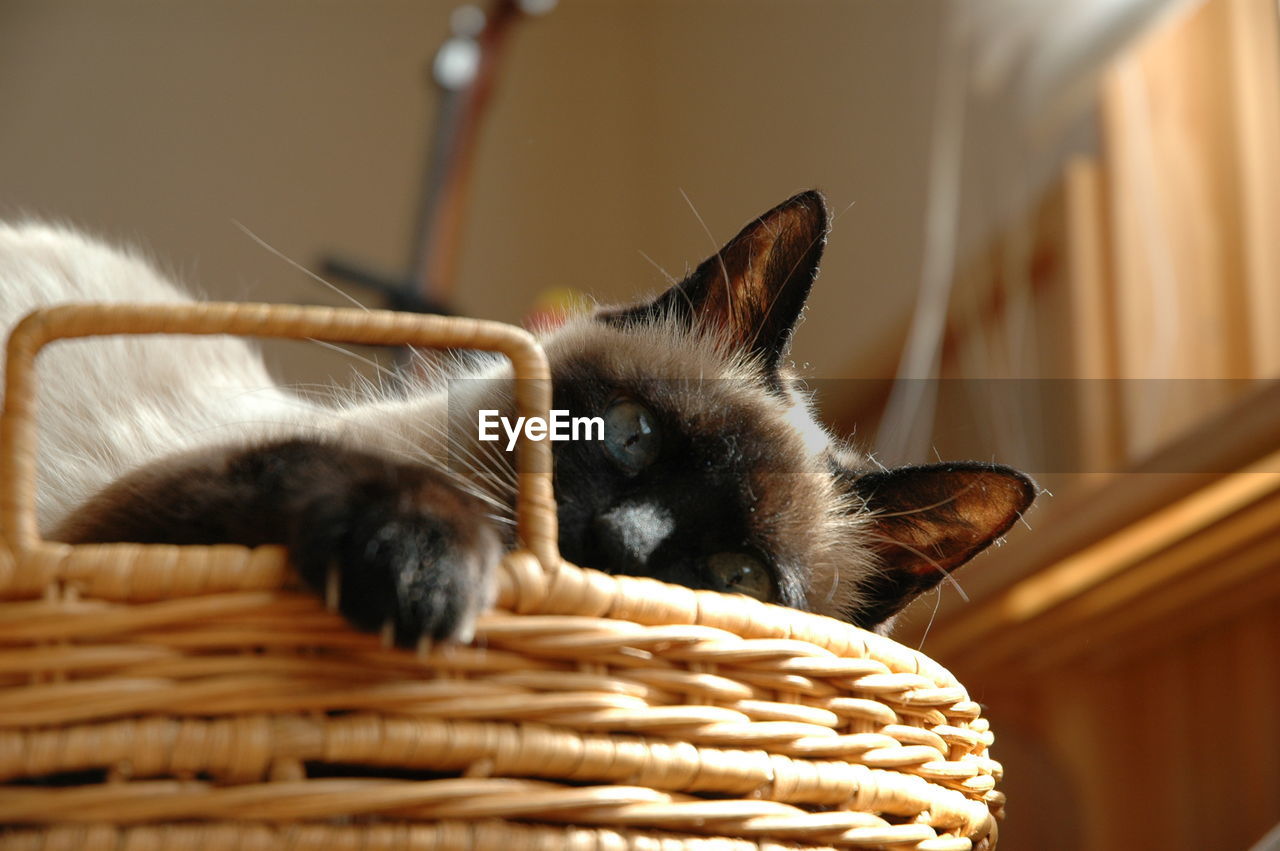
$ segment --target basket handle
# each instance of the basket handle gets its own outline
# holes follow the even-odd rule
[[[37,427],[34,362],[37,352],[52,340],[118,334],[224,334],[291,339],[315,339],[339,343],[475,349],[501,353],[511,361],[515,378],[514,400],[518,415],[548,417],[551,403],[550,371],[544,351],[531,334],[517,327],[490,321],[376,310],[265,304],[200,303],[163,305],[105,304],[67,304],[35,311],[16,325],[8,340],[4,408],[0,416],[0,531],[17,553],[30,551],[41,544],[35,510]],[[552,451],[549,441],[533,441],[521,436],[517,451],[517,528],[521,540],[547,571],[560,565],[556,509],[551,478]]]

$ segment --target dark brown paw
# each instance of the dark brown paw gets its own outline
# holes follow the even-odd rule
[[[494,571],[502,550],[498,537],[476,507],[469,511],[439,511],[440,506],[425,506],[398,493],[383,493],[365,483],[348,492],[320,497],[303,510],[289,544],[292,557],[301,575],[356,627],[368,631],[389,631],[398,646],[414,646],[421,638],[467,640],[472,636],[476,616],[491,604],[494,592]]]
[[[295,566],[306,581],[360,630],[389,632],[399,646],[413,646],[421,639],[470,639],[476,616],[492,603],[495,588],[494,571],[502,552],[500,539],[480,500],[466,493],[442,473],[423,467],[400,464],[361,452],[294,441],[251,459],[263,492],[282,491],[290,495],[285,540]]]

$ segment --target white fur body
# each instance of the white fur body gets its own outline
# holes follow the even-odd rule
[[[277,386],[254,345],[232,337],[120,336],[54,342],[37,359],[39,430],[38,518],[41,530],[46,534],[87,498],[122,475],[165,456],[218,443],[335,429],[333,414]],[[6,334],[25,315],[36,308],[67,302],[188,303],[192,298],[135,253],[115,249],[66,229],[30,224],[0,227],[0,328]]]
[[[319,421],[319,410],[277,388],[256,350],[244,341],[232,338],[121,336],[54,342],[37,359],[39,427],[38,517],[41,530],[47,533],[88,497],[122,475],[166,455],[223,440],[279,431],[303,430]],[[109,247],[68,230],[40,225],[0,226],[0,327],[6,332],[31,310],[64,302],[133,302],[178,303],[192,300],[137,255]]]

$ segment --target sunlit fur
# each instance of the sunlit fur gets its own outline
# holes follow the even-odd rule
[[[250,343],[230,338],[152,338],[122,336],[56,342],[39,355],[39,522],[47,532],[90,495],[128,471],[169,454],[217,442],[266,435],[274,431],[293,434],[318,419],[316,410],[276,386]],[[109,247],[66,229],[38,225],[0,226],[0,326],[6,331],[35,307],[73,301],[181,302],[191,300],[138,255]]]

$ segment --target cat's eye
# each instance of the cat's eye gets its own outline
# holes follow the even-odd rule
[[[621,398],[614,401],[604,413],[603,445],[610,458],[626,473],[634,475],[653,463],[658,456],[661,446],[661,429],[652,411],[642,404],[630,398]]]
[[[707,568],[720,590],[732,593],[741,593],[769,603],[774,597],[774,583],[769,569],[757,558],[749,554],[740,552],[725,552],[710,556],[707,561]]]

